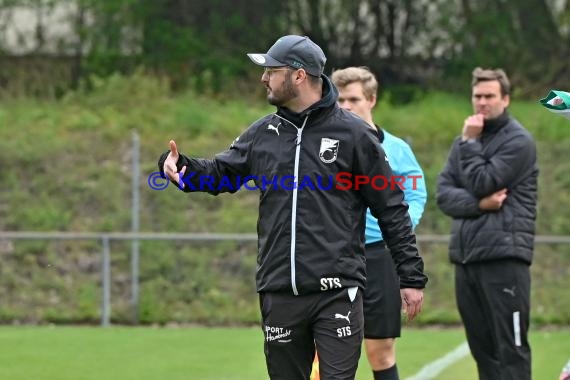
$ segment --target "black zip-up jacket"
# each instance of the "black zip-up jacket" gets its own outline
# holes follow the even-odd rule
[[[212,194],[236,191],[236,185],[251,178],[260,189],[259,219],[257,224],[258,248],[256,282],[258,292],[291,292],[295,295],[348,287],[365,287],[364,227],[366,207],[370,207],[373,215],[378,218],[385,240],[391,251],[401,279],[402,287],[424,288],[427,278],[423,272],[423,262],[418,253],[410,219],[400,189],[375,190],[370,184],[360,185],[358,190],[351,184],[351,190],[340,190],[337,186],[346,189],[355,175],[390,178],[391,170],[378,143],[378,135],[361,119],[338,107],[336,103],[338,92],[327,77],[323,76],[323,98],[300,114],[281,108],[255,122],[233,142],[228,150],[216,155],[213,160],[189,158],[181,154],[177,163],[178,171],[186,164],[185,191],[206,191]],[[162,172],[167,151],[159,158],[159,168]],[[208,176],[211,189],[204,186],[204,176]],[[344,173],[340,184],[335,178],[340,173]],[[294,177],[299,185],[293,186]],[[377,186],[382,186],[383,182],[379,180]]]
[[[537,182],[538,172],[535,143],[530,133],[523,128],[520,123],[505,112],[496,119],[485,122],[482,134],[478,140],[473,142],[462,142],[459,137],[454,141],[446,164],[438,179],[437,202],[442,211],[453,218],[449,253],[450,261],[457,264],[464,264],[503,259],[517,259],[532,264],[534,242],[537,194]],[[507,197],[499,211],[482,211],[478,206],[481,199],[498,191],[507,188]]]

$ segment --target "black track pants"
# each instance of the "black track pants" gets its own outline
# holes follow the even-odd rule
[[[457,305],[464,324],[470,350],[477,364],[480,380],[531,380],[531,351],[528,340],[530,301],[530,268],[526,263],[516,260],[501,260],[455,266],[455,284]]]
[[[296,296],[284,293],[260,293],[260,302],[265,343],[265,355],[269,375],[272,380],[308,380],[309,378],[315,353],[315,345],[319,356],[320,376],[321,380],[354,380],[361,351],[364,322],[362,308],[362,291],[356,288],[333,290],[316,293]]]

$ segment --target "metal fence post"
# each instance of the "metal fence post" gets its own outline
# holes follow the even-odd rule
[[[139,185],[140,169],[139,164],[140,148],[139,137],[136,131],[133,131],[133,138],[132,171],[132,221],[131,230],[133,234],[138,234],[140,224],[139,217],[140,202]],[[139,323],[139,241],[138,237],[135,237],[132,242],[131,253],[131,293],[132,323],[136,325]]]
[[[101,319],[101,327],[108,327],[110,324],[110,315],[111,311],[110,300],[111,295],[110,288],[111,283],[110,262],[110,244],[108,235],[103,235],[102,238],[102,296]]]

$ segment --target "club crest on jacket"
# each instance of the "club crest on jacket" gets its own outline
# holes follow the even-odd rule
[[[337,158],[339,145],[339,140],[336,140],[328,138],[322,138],[320,147],[319,156],[322,162],[326,163],[330,163],[334,162]]]

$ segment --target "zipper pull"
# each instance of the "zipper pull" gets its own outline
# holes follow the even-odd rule
[[[302,138],[302,129],[303,128],[299,129],[298,130],[296,141],[296,144],[297,146],[300,145]]]
[[[307,122],[309,115],[310,114],[307,114],[301,127],[297,129],[297,135],[296,144],[297,146],[300,145],[302,138],[302,132]]]

